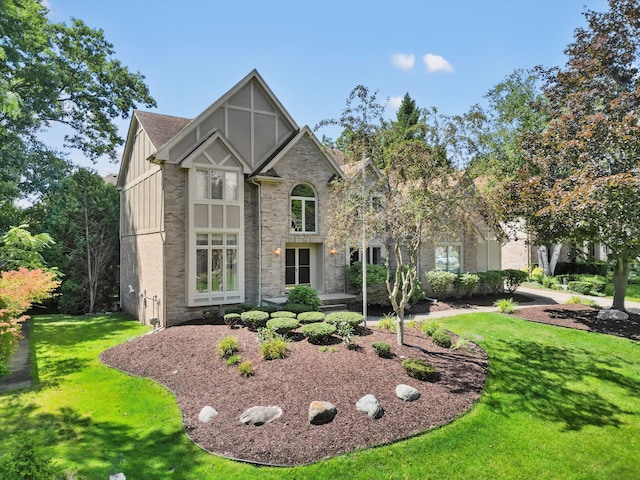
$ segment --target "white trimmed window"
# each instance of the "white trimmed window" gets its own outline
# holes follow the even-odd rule
[[[435,246],[435,270],[439,270],[448,271],[454,273],[461,273],[462,257],[462,245],[459,243],[453,243],[451,244],[441,244]]]
[[[242,177],[239,169],[223,168],[198,168],[190,169],[189,175],[190,191],[189,252],[189,302],[190,306],[244,302],[244,285],[242,261],[243,255],[243,195],[240,182]]]
[[[291,226],[292,233],[318,233],[317,227],[318,223],[317,214],[317,201],[314,189],[309,184],[297,184],[291,192],[290,206]]]

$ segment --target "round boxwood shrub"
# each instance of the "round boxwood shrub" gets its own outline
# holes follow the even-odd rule
[[[359,313],[355,312],[333,312],[326,315],[325,322],[330,324],[337,325],[341,322],[345,322],[354,329],[363,322],[363,315]]]
[[[313,323],[307,324],[302,326],[300,331],[311,343],[318,344],[326,343],[331,335],[335,333],[336,329],[335,325],[330,324],[322,322],[317,323]]]
[[[297,314],[305,312],[315,311],[314,307],[311,306],[306,304],[290,303],[288,303],[288,302],[284,304],[284,309],[288,311],[293,312]]]
[[[237,313],[228,313],[224,315],[223,320],[224,318],[224,323],[230,327],[232,327],[241,323],[241,314]]]
[[[446,348],[450,348],[452,344],[451,336],[447,332],[442,329],[438,329],[433,332],[431,336],[432,341],[437,345]]]
[[[288,318],[273,318],[267,321],[267,327],[273,330],[278,334],[285,335],[298,327],[299,323],[297,319],[293,318]]]
[[[245,312],[241,313],[241,320],[249,329],[254,330],[258,328],[266,326],[266,324],[269,318],[269,313],[264,312],[255,310]]]
[[[404,360],[402,363],[402,367],[409,376],[423,381],[432,381],[437,379],[437,374],[434,366],[428,361],[420,359],[409,358]]]
[[[312,323],[321,322],[325,320],[325,314],[321,312],[311,311],[299,313],[297,317],[298,321],[302,324],[308,324]]]
[[[391,358],[392,354],[391,353],[391,346],[389,343],[383,342],[374,342],[371,344],[377,355],[382,358]]]
[[[297,285],[288,292],[288,299],[287,303],[301,304],[310,306],[312,310],[318,310],[322,304],[322,301],[319,297],[317,290],[305,285]]]
[[[296,318],[297,314],[294,312],[283,310],[281,311],[275,311],[271,313],[271,318]]]

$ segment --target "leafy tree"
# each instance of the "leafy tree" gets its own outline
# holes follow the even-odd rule
[[[46,264],[42,251],[56,243],[48,233],[42,233],[33,235],[26,229],[29,225],[21,225],[17,227],[12,227],[0,237],[0,270],[16,270],[20,267],[32,269],[41,268],[45,268]]]
[[[131,110],[138,104],[156,106],[140,73],[132,73],[115,58],[113,46],[104,37],[103,31],[90,28],[79,19],[72,19],[69,25],[49,21],[47,8],[38,0],[0,0],[0,213],[11,213],[9,205],[15,199],[34,193],[41,193],[69,173],[70,166],[63,153],[42,142],[39,137],[42,130],[53,124],[66,125],[65,147],[78,149],[89,158],[94,159],[106,155],[115,160],[116,148],[124,142],[118,135],[114,120],[118,117],[126,118]]]
[[[117,292],[116,273],[119,260],[119,194],[113,185],[105,183],[101,177],[85,169],[80,169],[62,182],[59,187],[44,198],[46,217],[44,228],[51,232],[60,241],[45,254],[49,263],[56,265],[65,275],[61,288],[61,296],[58,300],[59,309],[73,313],[84,312],[93,313],[97,307],[110,306]]]
[[[421,114],[420,109],[416,106],[416,102],[412,99],[408,93],[406,93],[400,106],[397,113],[397,118],[395,122],[393,122],[394,129],[400,132],[404,138],[409,139],[416,138],[416,136],[420,136],[420,132],[416,128],[420,120]]]
[[[539,70],[545,82],[543,89],[547,101],[546,110],[549,120],[543,133],[523,145],[532,159],[518,179],[513,182],[511,192],[519,192],[523,202],[532,202],[537,210],[532,218],[537,230],[556,240],[593,241],[605,244],[609,250],[609,257],[614,263],[614,291],[613,308],[623,310],[630,261],[640,255],[640,90],[640,76],[637,68],[640,50],[640,6],[635,0],[610,0],[608,12],[584,11],[587,27],[576,29],[573,42],[564,50],[568,58],[566,66]]]

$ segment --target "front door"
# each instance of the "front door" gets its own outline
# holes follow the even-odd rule
[[[311,253],[310,248],[300,248],[286,248],[285,263],[285,283],[287,287],[299,285],[311,285]]]

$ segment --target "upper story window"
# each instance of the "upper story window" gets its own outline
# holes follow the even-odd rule
[[[317,201],[315,192],[311,186],[307,184],[297,184],[291,192],[291,208],[290,212],[291,218],[291,228],[293,232],[308,233],[317,233]]]
[[[238,171],[206,170],[197,169],[196,173],[196,200],[217,200],[233,202],[238,200]]]

